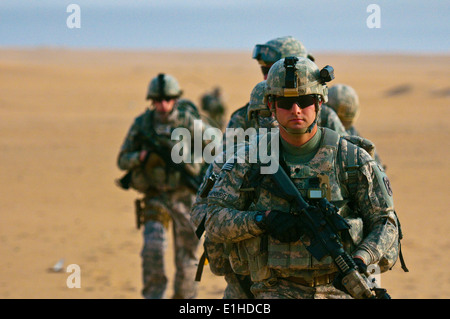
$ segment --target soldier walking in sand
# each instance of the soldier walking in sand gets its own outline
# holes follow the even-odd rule
[[[330,202],[326,212],[336,211],[345,223],[353,226],[330,238],[340,238],[349,260],[339,264],[327,254],[318,259],[316,242],[301,211],[290,196],[277,186],[272,175],[259,173],[263,161],[250,162],[246,152],[245,161],[229,161],[223,166],[215,183],[208,195],[207,215],[205,219],[206,236],[213,242],[231,244],[229,259],[234,272],[252,277],[251,291],[257,299],[296,298],[341,298],[356,297],[359,290],[344,284],[338,268],[348,264],[353,268],[352,274],[365,273],[369,265],[378,264],[383,272],[393,266],[399,254],[399,223],[394,210],[392,192],[387,176],[366,151],[330,129],[318,127],[317,119],[322,103],[327,101],[327,78],[323,78],[319,69],[313,62],[302,57],[289,57],[278,61],[270,69],[266,83],[266,102],[279,123],[279,132],[270,139],[280,141],[279,167],[293,186],[310,205],[315,207]],[[327,225],[320,223],[317,227]]]
[[[171,150],[174,144],[170,137],[173,130],[180,127],[186,128],[193,134],[195,120],[201,120],[196,107],[190,100],[180,99],[182,92],[176,79],[170,75],[161,73],[150,81],[146,100],[151,100],[153,108],[147,110],[135,119],[120,149],[118,160],[118,167],[129,172],[118,183],[124,188],[132,188],[143,194],[143,198],[136,200],[136,208],[138,228],[142,223],[144,241],[142,251],[143,284],[142,295],[149,299],[163,299],[168,281],[164,269],[164,253],[166,245],[168,226],[172,223],[176,272],[175,277],[173,298],[195,298],[197,290],[196,283],[194,282],[197,246],[199,242],[190,221],[189,211],[194,200],[202,165],[197,163],[175,165],[171,158]]]

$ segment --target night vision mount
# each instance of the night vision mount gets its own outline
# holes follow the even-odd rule
[[[332,66],[328,65],[321,70],[320,71],[320,76],[322,83],[324,83],[332,81],[335,77],[334,73],[334,69]]]
[[[292,89],[297,87],[297,83],[296,68],[295,66],[299,58],[295,57],[286,57],[284,61],[284,66],[286,70],[285,83],[285,88]]]

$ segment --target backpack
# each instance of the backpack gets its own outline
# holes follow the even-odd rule
[[[358,170],[360,166],[358,162],[360,147],[367,151],[372,158],[375,159],[375,145],[369,139],[354,135],[341,137],[345,139],[350,143],[347,143],[348,147],[346,172],[344,172],[346,184],[350,195],[357,192],[357,180]],[[400,259],[401,267],[405,272],[409,272],[404,259],[401,247],[401,241],[403,238],[403,234],[399,218],[395,211],[394,212],[397,222],[399,234],[398,241],[393,244],[381,258],[378,264],[381,273],[391,270],[394,266],[398,258]],[[386,187],[390,187],[388,184]]]

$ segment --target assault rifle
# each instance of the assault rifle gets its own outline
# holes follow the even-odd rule
[[[297,203],[299,209],[298,214],[309,233],[301,238],[301,239],[306,248],[317,260],[321,260],[324,256],[331,256],[339,271],[342,282],[341,282],[347,293],[356,299],[391,299],[386,289],[374,287],[374,282],[369,280],[370,273],[361,274],[352,258],[344,249],[339,236],[339,232],[347,230],[351,227],[344,218],[337,213],[338,209],[325,198],[322,198],[316,206],[311,205],[306,202],[292,181],[279,164],[278,171],[271,176],[277,184],[289,198]]]
[[[169,147],[161,144],[154,135],[142,133],[144,132],[140,132],[136,138],[141,143],[145,146],[143,148],[148,150],[147,156],[144,160],[141,165],[145,165],[145,164],[151,153],[157,154],[164,162],[168,167],[180,172],[182,181],[185,181],[187,186],[196,192],[200,186],[201,182],[200,178],[201,178],[200,174],[196,177],[190,175],[186,169],[186,164],[182,162],[182,163],[177,164],[173,162],[170,155],[171,151]],[[131,181],[132,171],[131,169],[121,178],[117,180],[117,184],[124,189],[129,189]]]

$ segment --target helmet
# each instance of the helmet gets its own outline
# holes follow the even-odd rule
[[[346,129],[350,128],[359,116],[359,99],[357,94],[355,90],[351,87],[347,85],[341,84],[337,84],[329,88],[327,105],[331,107],[337,114]]]
[[[257,60],[260,64],[264,66],[273,64],[280,59],[290,56],[294,56],[309,57],[306,49],[302,43],[291,36],[286,36],[284,37],[280,37],[269,41],[264,44],[257,44],[254,49],[252,57]]]
[[[250,100],[249,104],[247,108],[247,115],[249,120],[258,115],[259,114],[264,117],[270,116],[270,110],[264,102],[264,98],[266,90],[266,82],[265,80],[258,83],[253,89],[250,96]]]
[[[318,67],[313,61],[303,57],[287,57],[276,62],[270,69],[266,83],[266,96],[282,96],[289,97],[315,94],[321,96],[321,101],[326,102],[327,98],[328,90],[325,82],[331,81],[334,78],[333,67],[327,66],[320,71]]]
[[[319,97],[316,101],[316,119],[306,131],[300,132],[291,132],[302,134],[311,131],[317,121],[317,117],[320,110],[320,102],[327,102],[328,89],[325,83],[334,79],[334,71],[331,66],[327,66],[320,70],[316,64],[308,58],[300,57],[287,57],[278,61],[270,68],[266,82],[265,104],[269,100],[275,97],[291,97],[307,95],[316,95]]]
[[[147,96],[147,100],[151,99],[164,98],[177,98],[182,95],[182,91],[177,80],[172,76],[167,74],[161,73],[151,80],[148,87]]]

